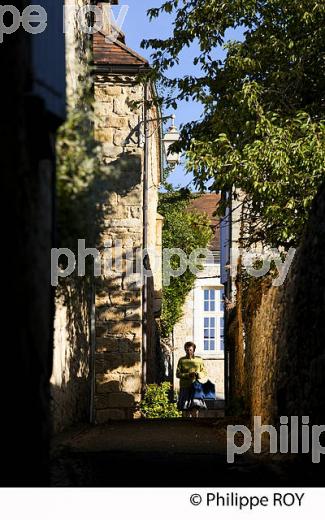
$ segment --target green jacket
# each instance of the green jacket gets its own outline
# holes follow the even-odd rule
[[[184,356],[179,359],[176,372],[176,377],[180,379],[180,388],[186,388],[190,387],[194,379],[190,374],[198,373],[198,379],[202,379],[206,377],[206,372],[203,360],[201,357],[197,356],[191,359]]]

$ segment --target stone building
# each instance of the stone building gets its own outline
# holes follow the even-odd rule
[[[125,35],[115,27],[113,39],[110,25],[104,23],[100,31],[93,35],[91,45],[94,136],[101,149],[101,173],[97,177],[95,189],[96,218],[100,221],[95,245],[100,254],[101,273],[94,276],[91,294],[82,299],[77,293],[79,312],[83,301],[83,310],[72,323],[67,320],[69,313],[65,303],[61,301],[57,306],[54,363],[55,369],[52,376],[55,417],[57,431],[77,420],[90,420],[99,423],[112,419],[126,419],[139,416],[138,406],[145,383],[155,381],[158,351],[157,347],[156,318],[159,314],[161,302],[161,241],[162,219],[157,213],[158,193],[162,165],[161,132],[161,115],[153,100],[156,94],[154,85],[149,81],[139,82],[139,76],[150,68],[148,62],[126,45]],[[83,58],[76,56],[76,46],[81,36],[72,24],[68,38],[68,64],[72,80],[76,74],[75,60],[82,64]],[[106,8],[101,1],[97,7]]]
[[[191,201],[191,206],[196,210],[208,214],[213,232],[213,238],[209,246],[211,254],[207,259],[203,270],[198,273],[194,287],[187,296],[183,311],[183,318],[175,325],[173,333],[173,355],[174,387],[177,391],[179,387],[179,381],[175,376],[178,359],[184,355],[184,343],[191,340],[197,345],[196,354],[203,358],[210,380],[216,385],[217,398],[224,400],[224,307],[223,286],[220,280],[220,234],[219,219],[214,215],[219,199],[219,195],[213,194],[205,194]]]
[[[149,67],[147,61],[125,45],[125,36],[121,32],[116,41],[105,43],[105,34],[99,32],[94,37],[94,59],[95,137],[102,145],[107,174],[104,188],[106,192],[102,207],[105,225],[101,235],[101,245],[110,248],[115,261],[120,257],[122,266],[113,265],[111,273],[96,282],[96,331],[94,420],[99,423],[108,419],[122,419],[136,416],[136,409],[141,397],[141,391],[149,376],[153,378],[155,353],[154,314],[159,312],[161,282],[159,267],[152,264],[151,255],[144,259],[147,269],[153,271],[153,279],[148,278],[145,284],[139,268],[142,264],[142,250],[148,248],[152,254],[161,247],[161,220],[157,214],[158,193],[161,171],[161,131],[159,111],[155,108],[148,109],[146,104],[155,94],[154,87],[151,83],[138,84],[138,75]],[[134,262],[137,272],[132,273]],[[134,101],[139,104],[134,108]]]

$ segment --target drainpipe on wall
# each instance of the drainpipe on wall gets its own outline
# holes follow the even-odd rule
[[[146,83],[144,87],[144,159],[143,182],[143,249],[146,253],[143,259],[143,266],[146,271],[149,267],[149,261],[147,252],[148,244],[148,218],[149,196],[149,187],[148,183],[149,177],[149,157],[148,114],[148,109],[147,105],[148,101],[148,83]],[[147,378],[147,361],[148,339],[148,281],[143,272],[143,277],[142,281],[143,285],[142,296],[142,393],[144,394]]]

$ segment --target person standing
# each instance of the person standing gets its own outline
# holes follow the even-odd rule
[[[199,417],[199,410],[206,409],[207,407],[205,401],[202,399],[196,399],[192,397],[192,383],[196,380],[202,383],[206,376],[206,372],[203,359],[199,356],[195,356],[196,345],[192,342],[185,342],[184,349],[187,354],[179,359],[176,372],[176,377],[180,379],[180,391],[177,405],[179,410],[182,411],[183,417]]]

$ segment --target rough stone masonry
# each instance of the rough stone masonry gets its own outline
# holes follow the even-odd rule
[[[128,242],[132,241],[134,248],[140,248],[142,244],[143,229],[142,212],[142,150],[139,143],[138,128],[140,115],[131,109],[129,102],[141,99],[143,87],[136,84],[133,78],[127,76],[111,77],[97,75],[95,85],[95,111],[96,119],[95,138],[102,143],[104,161],[107,166],[107,182],[103,187],[105,194],[103,209],[104,227],[101,238],[101,245],[114,244],[118,240],[122,245],[123,254],[127,252]],[[96,280],[96,360],[95,364],[96,392],[95,398],[96,422],[104,422],[110,419],[119,419],[132,418],[136,412],[136,403],[140,402],[141,384],[141,333],[142,305],[140,288],[134,283],[124,280],[123,272],[113,272],[110,277]]]

